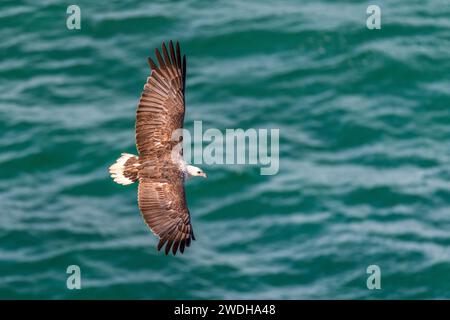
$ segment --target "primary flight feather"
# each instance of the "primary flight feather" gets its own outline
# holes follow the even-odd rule
[[[174,47],[173,42],[169,41],[169,50],[163,42],[162,47],[162,56],[159,50],[155,48],[155,53],[158,64],[149,57],[148,60],[151,70],[140,99],[136,115],[136,145],[138,152],[138,156],[125,153],[109,168],[110,173],[115,182],[125,185],[131,184],[138,181],[138,205],[144,220],[154,234],[159,237],[158,250],[164,247],[166,255],[171,251],[175,255],[179,249],[182,254],[185,248],[195,239],[185,195],[184,183],[187,178],[194,176],[206,177],[205,173],[199,168],[187,164],[182,157],[182,149],[175,148],[182,140],[182,135],[176,140],[172,139],[173,133],[178,129],[183,128],[185,108],[186,56],[182,58],[179,43]]]

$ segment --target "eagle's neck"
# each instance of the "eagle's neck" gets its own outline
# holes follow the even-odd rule
[[[188,163],[185,162],[183,158],[182,157],[179,161],[179,165],[182,173],[183,180],[185,181],[189,179],[191,177],[188,172]]]

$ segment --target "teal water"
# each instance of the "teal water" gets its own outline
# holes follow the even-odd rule
[[[106,1],[102,4],[80,0],[82,30],[66,29],[66,2],[48,1],[1,1],[0,11],[0,299],[95,299],[99,298],[178,299],[233,299],[256,298],[281,299],[387,299],[450,298],[450,8],[447,1],[376,1],[382,12],[382,30],[366,29],[366,7],[373,2],[345,1],[228,1],[213,5],[205,1]],[[162,41],[177,39],[188,56],[186,128],[192,129],[193,120],[202,120],[204,128],[280,128],[280,172],[273,176],[261,176],[255,167],[203,165],[209,180],[188,182],[187,194],[197,239],[183,256],[164,256],[155,250],[157,240],[146,228],[137,209],[136,185],[125,187],[112,183],[106,168],[123,152],[136,153],[134,143],[135,107],[148,72],[146,59]],[[82,290],[66,289],[66,267],[73,264],[81,267]],[[368,290],[366,268],[374,263],[381,268],[381,290]]]

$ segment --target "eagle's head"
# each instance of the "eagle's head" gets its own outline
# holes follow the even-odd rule
[[[199,168],[191,165],[187,165],[186,170],[188,176],[191,177],[198,176],[202,177],[207,178],[206,172],[205,174],[202,170],[202,169]]]

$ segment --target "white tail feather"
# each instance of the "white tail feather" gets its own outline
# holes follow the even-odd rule
[[[124,176],[125,164],[129,159],[137,156],[130,154],[126,153],[122,153],[120,158],[118,158],[114,164],[109,167],[109,171],[111,175],[111,177],[116,183],[124,185],[128,185],[133,183],[134,181]]]

